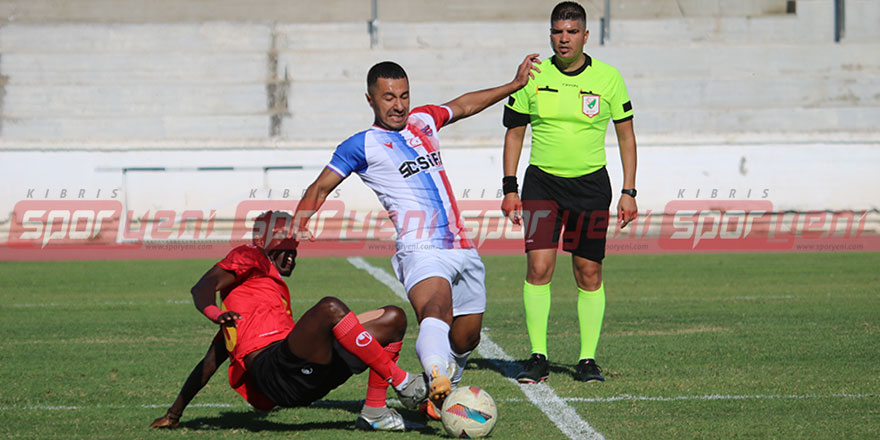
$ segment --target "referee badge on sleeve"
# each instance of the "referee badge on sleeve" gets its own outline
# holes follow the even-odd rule
[[[582,112],[587,116],[591,118],[599,114],[600,110],[600,96],[592,94],[582,95]]]

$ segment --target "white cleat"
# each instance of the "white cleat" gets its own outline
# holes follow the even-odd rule
[[[402,431],[425,428],[424,426],[404,419],[396,410],[387,407],[381,408],[373,408],[364,406],[354,425],[357,429],[373,431]]]
[[[399,400],[407,409],[414,410],[419,409],[419,404],[427,398],[428,392],[428,388],[426,376],[422,373],[418,374],[409,373],[409,381],[401,391],[394,388]]]

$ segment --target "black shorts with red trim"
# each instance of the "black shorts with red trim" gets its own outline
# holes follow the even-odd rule
[[[307,406],[320,399],[345,382],[353,375],[365,370],[366,366],[355,357],[335,343],[331,362],[326,365],[317,364],[303,360],[292,354],[285,340],[281,340],[270,345],[253,359],[248,369],[248,373],[260,392],[277,405],[283,407],[296,407]]]
[[[611,187],[609,176],[605,167],[587,175],[571,178],[559,177],[548,173],[531,164],[525,172],[522,193],[525,246],[526,252],[539,249],[558,249],[561,237],[563,250],[577,256],[601,263],[605,255],[606,235],[610,217]]]

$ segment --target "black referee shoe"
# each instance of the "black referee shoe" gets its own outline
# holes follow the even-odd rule
[[[521,383],[536,383],[544,381],[549,378],[549,364],[545,355],[538,354],[532,354],[528,360],[524,364],[524,371],[523,371],[517,375],[516,380]]]
[[[605,378],[601,375],[600,368],[596,363],[594,359],[581,359],[575,368],[574,378],[579,381],[590,383],[595,382],[604,382]]]

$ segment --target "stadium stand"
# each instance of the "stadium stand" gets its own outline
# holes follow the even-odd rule
[[[365,100],[364,72],[375,62],[391,58],[401,63],[413,78],[413,103],[443,102],[462,93],[507,81],[524,54],[535,51],[550,56],[546,16],[553,3],[451,0],[443,3],[381,0],[375,48],[366,23],[371,19],[370,2],[257,0],[250,2],[217,0],[207,9],[202,1],[71,0],[0,0],[0,167],[6,190],[0,197],[0,230],[7,226],[13,206],[33,190],[49,199],[68,188],[121,189],[129,210],[219,209],[220,216],[231,216],[236,202],[250,198],[251,190],[300,192],[328,157],[329,148],[372,122]],[[656,196],[643,198],[640,208],[659,210],[682,189],[772,189],[776,208],[783,210],[834,209],[877,209],[878,180],[872,177],[880,140],[880,1],[846,0],[846,31],[840,43],[834,43],[834,13],[830,0],[712,0],[612,0],[610,38],[599,46],[601,0],[583,1],[591,16],[589,53],[621,69],[637,111],[636,128],[640,146],[640,184],[653,189]],[[444,129],[445,160],[465,162],[449,172],[459,187],[494,191],[500,167],[501,105]],[[853,192],[819,188],[814,178],[829,155],[843,162],[824,177],[828,181],[846,180]],[[375,206],[375,200],[358,184],[344,183],[348,200]],[[150,172],[126,173],[120,170],[139,165],[176,169],[174,179]],[[792,154],[801,158],[797,171],[780,176],[775,168]],[[236,165],[250,171],[189,172],[205,166],[224,167]],[[266,165],[301,166],[300,171],[266,171]],[[847,142],[857,145],[844,155],[828,147]],[[708,153],[700,145],[723,146]],[[21,171],[40,168],[40,176]]]
[[[545,20],[454,21],[467,2],[454,2],[445,10],[425,4],[421,17],[447,17],[437,21],[393,21],[414,16],[416,7],[404,2],[387,2],[379,29],[379,47],[372,50],[365,23],[369,12],[359,8],[339,17],[348,20],[360,14],[362,21],[295,22],[298,17],[324,16],[320,13],[290,16],[299,9],[264,0],[264,11],[244,14],[234,1],[217,2],[222,6],[193,22],[173,21],[163,15],[159,4],[152,8],[98,8],[106,2],[81,0],[79,14],[48,8],[50,2],[5,2],[8,22],[0,28],[0,71],[3,81],[0,139],[244,139],[277,138],[298,144],[330,143],[370,122],[363,100],[363,72],[378,59],[396,59],[406,67],[417,84],[415,102],[432,102],[508,79],[520,55],[534,50],[549,56]],[[827,2],[798,0],[796,14],[785,14],[783,1],[745,2],[682,2],[691,8],[674,17],[668,2],[614,1],[611,40],[599,47],[598,14],[594,14],[591,53],[623,71],[639,115],[638,134],[738,134],[745,128],[752,132],[872,132],[880,118],[880,37],[859,33],[859,23],[880,17],[880,8],[869,2],[849,1],[850,31],[844,44],[834,44]],[[470,145],[497,142],[500,107],[450,130],[446,142]],[[485,2],[472,13],[478,16],[505,9],[500,2]],[[176,21],[195,13],[189,2],[178,2]],[[282,11],[278,17],[294,21],[258,22],[270,11]],[[547,8],[523,7],[523,16],[532,17]],[[19,14],[9,11],[9,3],[15,3]],[[155,22],[132,22],[134,17]]]

